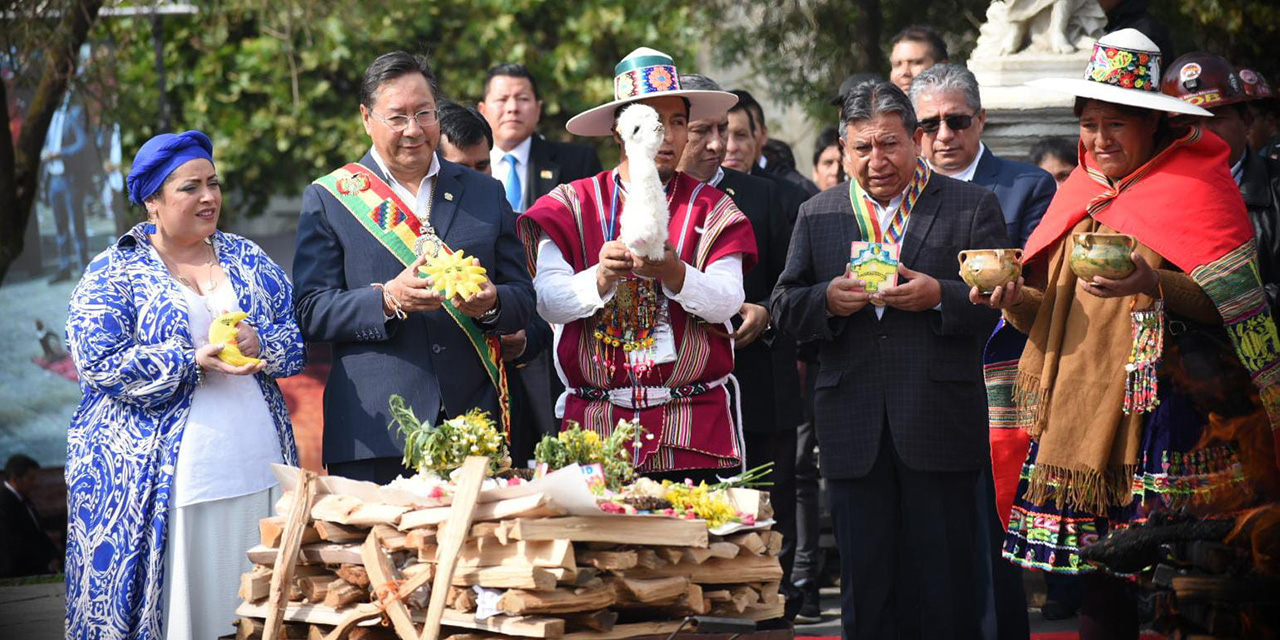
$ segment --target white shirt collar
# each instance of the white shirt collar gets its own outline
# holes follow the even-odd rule
[[[1234,180],[1238,187],[1241,185],[1244,175],[1244,166],[1246,160],[1252,151],[1247,146],[1240,158],[1231,168],[1231,173]]]
[[[21,500],[25,497],[19,492],[6,480],[3,484],[8,490]]]
[[[759,168],[763,169],[767,168],[768,161],[766,156],[762,153],[759,158],[758,163]]]
[[[723,179],[725,175],[723,168],[718,166],[717,169],[716,174],[707,182],[710,186],[717,187]]]
[[[966,168],[950,177],[959,180],[967,182],[971,182],[976,172],[976,168],[986,150],[984,145],[981,141],[978,150],[972,162]]]
[[[516,160],[519,166],[523,168],[528,166],[531,150],[532,134],[510,151],[503,151],[496,146],[492,147],[490,152],[491,160],[491,165],[495,166],[502,162],[507,154],[511,154]]]
[[[375,163],[383,174],[385,179],[389,186],[405,188],[391,173],[375,147],[371,147],[370,154]],[[439,173],[440,161],[437,153],[433,151],[431,165],[427,173],[418,186],[418,190],[420,193],[425,189],[429,190],[429,180]]]

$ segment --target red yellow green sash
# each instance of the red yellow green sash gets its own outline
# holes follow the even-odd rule
[[[850,201],[864,241],[879,243],[900,243],[905,233],[909,214],[930,179],[931,171],[923,158],[918,158],[916,169],[903,199],[888,227],[882,230],[873,202],[856,180],[850,180]]]
[[[357,163],[351,163],[315,181],[337,199],[361,224],[373,236],[406,266],[411,265],[417,258],[413,248],[416,242],[424,233],[434,235],[434,231],[424,225],[386,183],[366,167]],[[502,426],[509,436],[510,426],[509,391],[498,336],[487,335],[478,328],[471,318],[462,313],[451,301],[446,300],[442,306],[462,330],[476,351],[498,394]],[[452,255],[452,250],[439,238],[440,250]]]

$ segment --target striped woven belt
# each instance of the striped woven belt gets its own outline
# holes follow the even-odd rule
[[[625,387],[612,389],[590,388],[571,388],[570,393],[577,397],[594,401],[607,401],[614,405],[630,409],[645,409],[663,405],[675,399],[699,395],[725,384],[728,378],[727,376],[708,383],[695,383],[672,388],[651,386]]]

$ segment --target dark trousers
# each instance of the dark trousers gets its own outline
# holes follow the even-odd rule
[[[977,580],[976,584],[984,638],[1003,640],[1024,640],[1030,636],[1025,589],[1020,568],[1002,557],[1004,530],[996,508],[992,471],[989,463],[980,474],[974,486],[976,503],[979,509],[975,522],[976,528],[974,550]]]
[[[545,435],[553,435],[559,431],[559,421],[554,418],[554,406],[550,400],[549,377],[554,375],[548,371],[549,364],[546,352],[517,368],[507,363],[511,410],[511,431],[509,441],[512,467],[525,468],[534,456],[535,447]]]
[[[819,580],[821,575],[820,526],[821,505],[815,431],[810,420],[797,427],[797,440],[795,462],[796,528],[795,556],[792,574],[794,582]]]
[[[768,488],[776,522],[773,529],[783,534],[783,546],[779,557],[783,572],[780,590],[795,607],[799,606],[798,590],[792,585],[792,571],[796,550],[796,500],[795,469],[796,430],[790,429],[772,433],[745,433],[747,465],[749,470],[770,462],[774,463],[771,475],[766,479],[774,484]]]
[[[408,477],[414,475],[416,472],[403,466],[403,459],[399,457],[382,457],[351,461],[327,463],[326,467],[329,474],[356,480],[374,482],[381,485],[385,485],[401,475]]]
[[[841,567],[841,615],[845,638],[850,640],[980,638],[975,581],[973,545],[977,512],[973,491],[979,471],[937,472],[910,469],[898,456],[887,426],[881,435],[878,457],[869,473],[859,478],[827,478]]]
[[[1082,598],[1078,618],[1079,635],[1082,640],[1137,640],[1139,636],[1139,625],[1137,586],[1124,579],[1112,576],[1099,570],[1080,575],[1080,582]]]

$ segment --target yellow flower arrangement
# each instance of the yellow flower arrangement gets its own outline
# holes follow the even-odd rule
[[[485,411],[474,409],[466,414],[443,422],[434,427],[418,420],[402,397],[393,394],[390,398],[391,412],[405,441],[404,452],[404,464],[419,471],[431,471],[446,479],[452,471],[460,467],[468,456],[486,456],[490,458],[490,475],[495,475],[509,468],[511,464],[504,435]]]
[[[695,486],[667,481],[663,481],[663,485],[666,490],[665,497],[676,511],[691,512],[697,517],[706,521],[708,528],[715,529],[727,523],[741,521],[738,513],[728,501],[722,491],[714,489],[704,482]]]
[[[429,259],[419,269],[422,276],[433,279],[434,289],[445,294],[446,299],[451,299],[455,296],[464,299],[481,290],[481,286],[487,279],[485,268],[473,263],[474,258],[466,255],[462,250],[450,254],[444,251]]]
[[[630,448],[638,444],[638,436],[641,429],[638,422],[620,420],[608,437],[603,437],[595,431],[582,428],[576,424],[554,436],[546,435],[535,448],[535,457],[538,462],[545,463],[552,469],[558,469],[573,463],[584,465],[600,463],[605,477],[605,485],[611,490],[618,490],[635,476]]]

